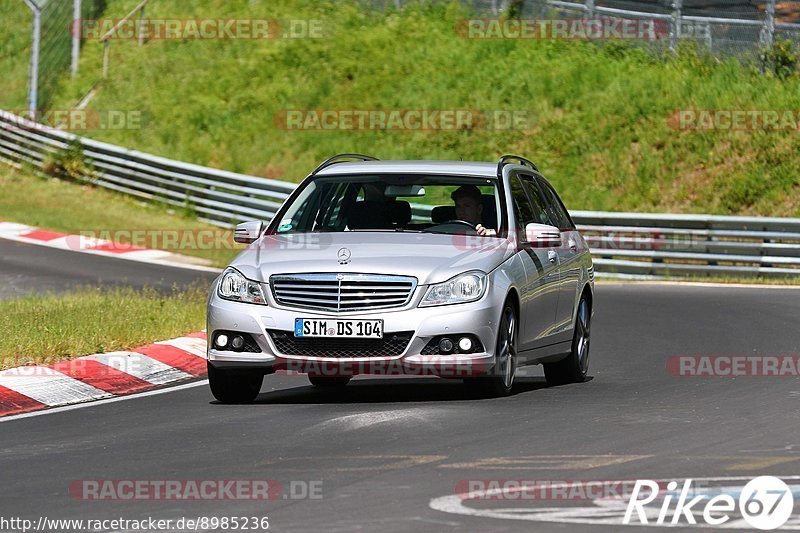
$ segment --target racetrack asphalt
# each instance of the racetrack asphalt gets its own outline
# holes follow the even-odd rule
[[[174,286],[185,287],[194,284],[209,284],[218,275],[213,273],[146,263],[117,258],[81,253],[0,239],[0,299],[7,299],[33,293],[62,292],[82,286],[111,285],[141,287],[147,286],[168,290]]]
[[[449,499],[469,480],[612,480],[787,476],[800,475],[800,416],[796,407],[800,394],[798,377],[679,377],[667,372],[667,359],[677,355],[755,355],[800,354],[800,291],[786,289],[602,283],[597,285],[589,382],[548,388],[538,366],[518,381],[513,396],[479,400],[468,395],[460,383],[428,378],[358,378],[341,393],[315,391],[303,376],[267,376],[255,405],[219,405],[203,383],[163,393],[0,422],[0,517],[175,519],[183,517],[268,517],[271,531],[619,531],[619,516],[605,517],[587,510],[584,524],[568,523],[552,508],[595,507],[590,501],[472,501],[460,508]],[[17,288],[37,288],[47,284],[55,289],[92,281],[141,284],[189,283],[204,273],[98,258],[47,249],[56,264],[35,264],[38,255],[28,247],[0,241],[0,279],[17,279]],[[85,501],[68,489],[81,480],[266,480],[280,483],[280,495],[273,501],[209,500]],[[502,516],[478,516],[468,509],[515,508]],[[306,490],[319,491],[320,498],[302,498]]]

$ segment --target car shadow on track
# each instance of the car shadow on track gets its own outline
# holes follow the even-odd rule
[[[461,381],[455,380],[451,381],[434,378],[397,379],[373,379],[355,380],[342,389],[326,390],[307,385],[260,393],[255,404],[335,404],[358,403],[390,403],[407,402],[492,400],[493,398],[483,396],[467,388]],[[517,379],[510,397],[542,389],[547,387],[546,381],[539,377]]]

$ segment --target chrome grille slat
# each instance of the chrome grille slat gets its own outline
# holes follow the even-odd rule
[[[270,285],[274,299],[278,303],[289,307],[331,311],[336,312],[391,308],[405,306],[412,296],[417,284],[416,278],[403,276],[368,274],[311,273],[313,274],[277,274],[270,277]]]
[[[395,292],[351,292],[349,293],[342,293],[342,301],[346,298],[378,298],[387,297],[400,298],[404,300],[406,299],[406,294],[399,294]]]
[[[385,285],[354,285],[346,284],[342,283],[342,290],[352,290],[356,289],[360,290],[391,291],[401,291],[406,290],[412,285],[409,283],[405,283],[402,285],[395,286],[387,284]]]
[[[287,290],[281,287],[281,294],[294,295],[304,295],[321,296],[328,297],[337,298],[339,293],[335,290],[331,292],[325,292],[311,291],[301,290],[295,289]]]
[[[307,285],[291,283],[282,283],[280,287],[284,287],[288,289],[328,289],[339,290],[339,284],[337,283],[326,284],[324,285],[317,283],[310,283]]]
[[[291,297],[285,296],[280,299],[288,301],[305,302],[314,303],[331,304],[331,303],[335,306],[337,300],[328,300],[315,298],[295,297]]]

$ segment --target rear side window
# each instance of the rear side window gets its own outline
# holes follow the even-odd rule
[[[531,202],[533,210],[534,218],[532,221],[537,223],[555,225],[555,222],[551,222],[549,213],[547,209],[547,202],[539,189],[535,184],[533,176],[525,175],[521,175],[520,177],[522,184]]]
[[[553,225],[557,225],[559,229],[566,230],[575,229],[574,224],[563,203],[551,185],[545,179],[536,179],[537,182],[546,198],[548,206],[548,211],[553,222]]]
[[[519,177],[513,177],[509,179],[511,191],[514,215],[517,222],[518,229],[523,229],[528,224],[534,222],[539,222],[537,217],[520,180]],[[524,232],[519,233],[524,234]]]

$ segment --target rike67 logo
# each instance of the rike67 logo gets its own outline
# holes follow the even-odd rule
[[[743,519],[747,526],[761,530],[774,530],[784,525],[791,516],[794,505],[794,497],[788,485],[779,478],[771,476],[760,476],[750,481],[738,492],[723,492],[712,496],[707,492],[697,493],[692,485],[692,479],[686,479],[678,493],[678,482],[672,481],[667,484],[665,493],[661,493],[659,484],[652,480],[637,480],[629,500],[623,520],[624,525],[657,525],[698,524],[698,515],[700,522],[711,526],[731,525]]]

